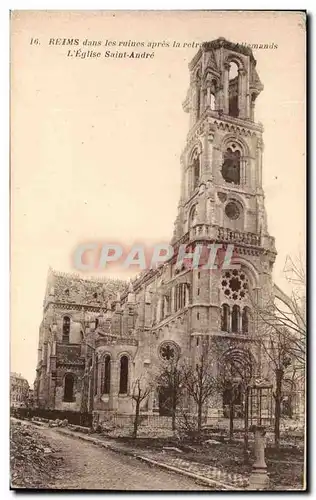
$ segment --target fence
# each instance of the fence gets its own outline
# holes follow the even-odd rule
[[[139,426],[147,426],[152,428],[161,429],[172,429],[172,421],[171,417],[163,416],[152,414],[140,414],[139,421]],[[133,424],[135,417],[134,415],[114,414],[109,415],[109,419],[114,426],[118,427],[127,427]]]
[[[88,413],[82,413],[70,411],[50,410],[46,409],[34,408],[28,408],[11,408],[10,412],[12,416],[22,419],[26,419],[34,417],[38,417],[43,418],[50,420],[54,420],[58,419],[62,420],[67,419],[69,423],[82,426],[91,427],[92,423],[92,415]]]

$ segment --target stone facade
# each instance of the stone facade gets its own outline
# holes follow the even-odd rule
[[[38,360],[35,396],[39,407],[79,411],[93,411],[102,420],[109,412],[132,413],[131,389],[135,378],[155,370],[169,353],[194,362],[204,339],[220,338],[225,351],[234,351],[240,359],[251,357],[254,371],[261,377],[262,365],[250,341],[254,328],[248,290],[256,291],[258,301],[262,303],[274,292],[271,274],[276,255],[274,240],[268,233],[262,185],[263,126],[255,121],[255,100],[263,88],[256,69],[256,63],[251,50],[220,39],[203,44],[189,65],[190,85],[183,107],[190,117],[190,125],[185,147],[181,157],[181,193],[172,241],[176,254],[180,244],[188,244],[189,249],[200,243],[234,244],[234,263],[241,265],[239,270],[204,270],[176,266],[175,257],[156,269],[145,271],[131,283],[109,280],[90,280],[49,270],[44,306],[44,314],[39,334]],[[144,403],[144,409],[150,412],[159,409],[159,395],[154,391]]]

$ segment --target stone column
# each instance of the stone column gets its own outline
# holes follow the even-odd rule
[[[201,157],[201,181],[206,184],[208,180],[212,180],[212,164],[213,144],[212,144],[214,136],[213,133],[210,133],[209,126],[206,122],[204,132],[202,140],[203,140],[203,149]]]
[[[243,311],[241,307],[239,310],[239,317],[238,332],[241,333],[242,333],[242,311]]]
[[[110,386],[109,405],[109,409],[115,411],[117,411],[118,407],[118,403],[119,383],[119,367],[120,369],[119,362],[116,360],[112,360],[111,358],[111,377]]]
[[[181,192],[180,201],[180,205],[182,205],[186,198],[186,178],[185,165],[183,160],[182,158],[180,163],[181,165]]]
[[[101,396],[101,386],[102,380],[101,381],[102,370],[102,360],[99,358],[97,362],[97,367],[96,365],[97,371],[97,394],[98,400]]]
[[[171,288],[170,297],[170,313],[172,314],[174,311],[174,287]]]
[[[208,85],[206,91],[206,103],[207,103],[206,105],[207,107],[211,107],[211,90],[210,85]]]
[[[256,163],[257,163],[255,183],[257,188],[261,188],[262,186],[262,143],[261,139],[258,139],[257,143],[256,152]]]
[[[243,158],[242,158],[240,163],[241,169],[241,184],[242,186],[246,185],[248,180],[247,171],[247,160]],[[252,180],[250,179],[249,179],[250,181]]]
[[[229,62],[224,64],[223,81],[223,113],[228,115],[229,111],[229,74],[230,66]]]
[[[269,479],[267,473],[267,466],[265,460],[265,438],[266,432],[263,426],[253,426],[254,435],[255,441],[254,446],[255,458],[256,458],[249,480],[249,490],[262,490],[267,488],[269,483]]]
[[[185,286],[185,305],[188,306],[189,304],[189,288],[187,284]]]
[[[238,73],[238,99],[239,117],[242,118],[246,118],[246,84],[245,77],[246,79],[246,74],[245,70],[239,68]]]
[[[250,108],[250,117],[252,121],[255,121],[255,102],[251,97]]]

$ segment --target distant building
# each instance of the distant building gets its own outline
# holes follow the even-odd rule
[[[29,384],[27,380],[20,374],[14,373],[10,373],[10,406],[14,408],[20,407],[27,406],[28,401],[29,397]]]

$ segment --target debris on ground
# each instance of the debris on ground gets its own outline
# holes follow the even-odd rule
[[[62,457],[58,455],[58,449],[51,446],[49,442],[33,428],[16,421],[11,420],[11,426],[10,431],[11,439],[10,452],[11,488],[34,488],[38,489],[51,487],[56,477],[56,473],[63,461]]]
[[[163,451],[174,451],[180,453],[184,452],[183,451],[176,447],[168,446],[164,446],[162,450]]]

